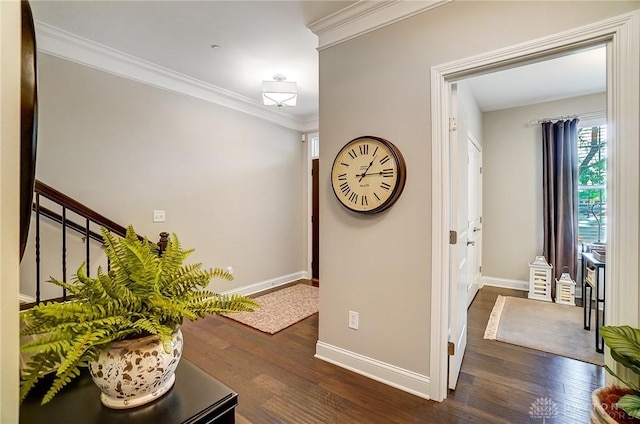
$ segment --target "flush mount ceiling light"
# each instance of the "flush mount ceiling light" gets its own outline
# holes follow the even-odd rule
[[[296,82],[287,82],[285,75],[278,74],[273,77],[274,81],[263,81],[262,86],[263,103],[268,106],[275,105],[279,107],[285,106],[295,106],[297,97],[297,86]]]

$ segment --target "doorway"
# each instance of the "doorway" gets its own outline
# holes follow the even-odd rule
[[[312,133],[307,136],[309,141],[307,155],[308,155],[310,176],[309,183],[309,208],[310,212],[308,236],[309,236],[309,259],[311,282],[313,286],[319,287],[319,263],[320,259],[319,248],[319,227],[320,223],[319,210],[319,133]]]
[[[638,24],[639,15],[634,13],[563,33],[563,37],[548,37],[506,49],[432,68],[432,166],[433,170],[432,187],[432,250],[434,257],[432,272],[431,374],[433,400],[442,400],[447,397],[447,364],[448,316],[452,313],[449,299],[450,287],[435,282],[449,282],[449,229],[446,221],[451,213],[449,177],[451,172],[448,143],[449,109],[449,92],[451,84],[465,77],[493,71],[500,67],[539,60],[568,53],[590,45],[607,43],[607,70],[608,76],[607,107],[611,129],[609,169],[613,163],[629,172],[610,175],[609,186],[616,189],[610,191],[610,234],[607,255],[611,263],[607,269],[608,279],[613,273],[621,283],[613,287],[607,287],[607,297],[612,304],[607,309],[607,321],[613,325],[623,322],[638,324],[638,278],[636,270],[624,259],[638,256],[639,244],[637,215],[638,189],[631,187],[638,177],[637,167],[632,164],[633,158],[638,158],[638,127],[632,123],[639,104],[638,81],[640,73],[637,62],[637,53],[630,59],[620,47],[640,42],[638,32],[629,30]],[[626,224],[624,231],[619,223],[632,222],[632,233],[630,238]],[[628,89],[627,84],[633,85],[634,89]],[[629,289],[635,295],[629,296]]]

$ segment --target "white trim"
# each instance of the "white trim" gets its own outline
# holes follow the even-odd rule
[[[302,132],[307,133],[317,133],[319,129],[319,118],[315,118],[302,122],[302,126],[299,130]]]
[[[640,130],[637,118],[640,113],[640,32],[639,27],[640,11],[626,14],[525,43],[434,67],[431,71],[432,151],[432,242],[431,347],[430,374],[433,400],[443,400],[447,395],[447,341],[449,298],[448,290],[449,256],[448,249],[449,177],[447,142],[448,138],[447,123],[449,111],[448,98],[449,84],[459,78],[521,62],[598,43],[608,42],[608,78],[607,105],[610,132],[608,134],[610,146],[608,168],[615,172],[610,173],[608,192],[611,213],[606,280],[620,283],[607,285],[608,306],[605,321],[613,325],[625,323],[638,327],[640,319],[638,309],[638,259],[640,252],[639,224],[638,220],[640,199],[638,185],[640,178],[637,163],[640,152]],[[611,357],[607,355],[607,363],[611,363]]]
[[[35,303],[36,301],[36,299],[34,297],[30,296],[20,293],[19,296],[19,302],[20,304],[31,303]]]
[[[251,115],[293,130],[304,131],[311,127],[317,128],[319,122],[316,118],[305,121],[300,120],[282,110],[270,108],[258,101],[160,66],[68,32],[36,20],[35,25],[38,51],[138,82],[169,91],[182,94],[200,99]]]
[[[318,50],[322,50],[410,17],[447,3],[453,0],[422,1],[385,0],[376,2],[361,0],[307,26],[312,32],[318,36]]]
[[[527,291],[529,290],[529,281],[502,278],[487,276],[483,276],[481,282],[482,280],[482,287],[487,286],[497,287]]]
[[[315,357],[322,360],[404,391],[413,394],[422,398],[429,399],[430,387],[430,381],[429,377],[380,361],[319,341],[316,343],[316,352]]]
[[[450,185],[449,178],[449,153],[446,148],[448,136],[448,119],[450,104],[450,98],[443,76],[433,68],[431,74],[432,176],[432,209],[431,213],[432,265],[431,290],[431,341],[430,364],[430,377],[432,384],[431,399],[441,401],[447,398],[448,368],[448,362],[447,345],[449,337],[449,323],[447,318],[449,309],[449,215],[450,211],[449,198]]]
[[[230,290],[220,293],[223,294],[237,294],[247,296],[266,290],[287,284],[302,279],[307,279],[309,275],[307,271],[300,271],[298,272],[278,277],[235,289]]]
[[[627,324],[636,327],[640,326],[638,267],[640,236],[639,208],[640,204],[638,184],[640,180],[638,165],[640,154],[640,128],[638,118],[640,111],[640,10],[628,15],[617,27],[612,40],[607,45],[607,85],[615,95],[607,95],[607,136],[608,140],[607,187],[607,196],[609,200],[607,257],[605,276],[606,282],[619,282],[619,284],[607,284],[605,293],[608,303],[606,310],[605,322],[611,325]]]

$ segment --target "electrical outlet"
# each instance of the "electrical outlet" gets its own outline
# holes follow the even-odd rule
[[[229,266],[226,268],[228,273],[231,274],[235,273],[234,272],[234,270],[232,266]]]
[[[349,317],[348,326],[349,328],[357,330],[359,326],[359,316],[358,312],[350,311],[349,312]]]
[[[153,222],[165,222],[166,219],[165,212],[164,210],[154,210],[153,213]]]

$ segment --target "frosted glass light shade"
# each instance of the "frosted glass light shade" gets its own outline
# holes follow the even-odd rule
[[[263,103],[266,105],[276,105],[280,107],[284,105],[289,106],[295,106],[297,98],[297,86],[296,82],[278,81],[263,81],[262,86]]]

